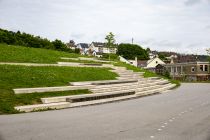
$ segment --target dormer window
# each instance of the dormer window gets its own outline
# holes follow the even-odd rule
[[[191,72],[195,72],[195,67],[191,67]]]

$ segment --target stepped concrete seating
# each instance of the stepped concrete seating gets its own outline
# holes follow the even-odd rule
[[[43,104],[34,105],[18,106],[14,108],[17,110],[27,112],[37,111],[41,110],[54,109],[60,109],[67,108],[71,105],[70,104],[69,102],[59,102],[59,103]]]
[[[18,89],[14,89],[15,93],[18,94],[25,93],[44,92],[63,91],[83,89],[89,89],[93,94],[88,94],[69,96],[52,97],[48,98],[42,98],[41,100],[43,104],[37,105],[22,106],[16,107],[17,110],[29,112],[32,111],[47,109],[60,109],[64,108],[82,106],[87,105],[104,103],[127,99],[136,98],[143,96],[159,93],[167,90],[172,88],[176,86],[175,84],[171,84],[168,80],[162,79],[158,77],[143,78],[143,72],[134,72],[131,70],[127,70],[123,67],[118,67],[112,66],[113,70],[110,71],[115,72],[119,75],[118,80],[109,80],[97,81],[75,82],[70,82],[71,86],[55,87],[34,88]]]
[[[78,107],[92,105],[101,104],[113,102],[126,100],[130,99],[139,98],[135,95],[129,95],[125,96],[122,96],[113,98],[109,98],[97,100],[94,100],[82,102],[71,103],[70,106],[71,107]]]
[[[115,101],[128,99],[141,97],[142,96],[149,95],[165,91],[172,88],[176,85],[172,84],[156,85],[155,86],[154,81],[153,85],[151,84],[149,88],[145,87],[144,86],[144,90],[141,90],[138,86],[144,84],[137,84],[135,85],[139,88],[134,88],[132,89],[130,88],[117,91],[114,91],[114,93],[112,88],[112,90],[107,92],[105,89],[104,92],[103,92],[95,94],[82,95],[68,96],[59,97],[43,98],[41,99],[44,104],[36,105],[22,106],[16,107],[17,110],[29,112],[32,111],[47,109],[60,109],[64,108],[82,106],[87,105],[104,103],[111,102]],[[108,89],[113,86],[109,85],[109,87],[106,85],[100,85],[100,86]],[[97,86],[93,87],[96,89]],[[145,82],[144,85],[146,85]],[[117,86],[117,84],[114,85]]]
[[[91,88],[90,89],[91,92],[96,93],[111,92],[116,91],[131,90],[135,90],[138,86],[138,84],[136,83],[133,83],[129,84],[120,84],[110,85],[102,86],[98,86]]]
[[[135,89],[136,91],[145,90],[145,91],[148,90],[157,88],[165,86],[167,86],[168,82],[162,81],[161,80],[162,83],[159,82],[161,81],[152,82],[145,81],[144,83],[138,82],[138,83],[122,84],[110,85],[102,86],[98,86],[90,88],[90,92],[91,91],[94,93],[101,93],[106,92],[119,91],[124,90]]]
[[[141,87],[137,87],[136,90],[138,92],[143,91],[147,91],[153,89],[154,90],[162,87],[166,87],[172,85],[170,83],[168,84],[160,85],[156,84],[158,85],[152,85]]]
[[[135,94],[135,90],[131,89],[129,90],[124,90],[118,91],[106,92],[94,94],[87,94],[81,95],[65,96],[55,97],[45,98],[41,98],[42,103],[46,104],[50,103],[63,102],[69,101],[67,102],[78,102],[79,100],[81,101],[85,100],[86,101],[91,100],[102,99],[109,98],[113,98],[122,96],[133,95]],[[73,101],[70,101],[71,100]]]
[[[91,85],[106,85],[113,84],[128,83],[133,83],[139,81],[137,80],[103,80],[101,81],[92,81],[78,82],[70,82],[70,85],[76,86]]]
[[[83,89],[87,89],[92,85],[88,85],[84,86],[66,86],[52,87],[48,87],[32,88],[25,88],[13,89],[14,93],[16,94],[20,94],[33,93],[52,92],[61,91],[65,91],[78,90]]]
[[[142,91],[136,92],[136,96],[142,96],[154,94],[163,92],[163,91],[171,89],[175,87],[177,85],[173,84],[168,84],[168,85],[158,88],[145,91]]]
[[[97,100],[109,98],[121,97],[122,96],[133,95],[135,94],[135,90],[123,90],[123,91],[107,92],[102,93],[98,94],[95,94],[81,95],[69,97],[66,100],[66,101],[71,103],[78,102],[88,101],[93,100]]]

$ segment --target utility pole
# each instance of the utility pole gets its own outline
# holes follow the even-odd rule
[[[132,38],[132,45],[134,41],[134,38]]]

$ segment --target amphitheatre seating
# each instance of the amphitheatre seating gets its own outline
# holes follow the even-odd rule
[[[39,93],[48,92],[63,91],[79,90],[82,89],[87,89],[92,85],[88,85],[84,86],[66,86],[52,87],[48,87],[32,88],[25,88],[13,89],[13,90],[15,94],[19,94],[34,93]]]
[[[66,100],[66,101],[71,103],[78,102],[82,102],[86,101],[97,100],[111,98],[119,97],[124,96],[133,95],[135,94],[135,90],[126,90],[124,91],[110,92],[98,94],[95,94],[81,95],[69,97]]]
[[[105,85],[116,84],[127,83],[131,83],[138,82],[138,80],[132,80],[134,79],[130,80],[108,80],[96,81],[92,81],[78,82],[70,82],[70,85],[76,86],[91,85]]]
[[[163,79],[159,77],[144,78],[143,76],[144,72],[133,72],[132,70],[128,70],[124,67],[120,67],[110,66],[110,64],[104,64],[101,66],[96,66],[98,65],[92,66],[87,64],[86,67],[103,67],[107,66],[112,68],[112,70],[109,70],[118,74],[117,80],[108,80],[96,81],[74,82],[69,82],[70,86],[56,87],[31,88],[14,89],[15,94],[42,92],[65,91],[71,90],[88,89],[93,93],[89,94],[66,96],[61,96],[57,97],[41,98],[43,104],[35,105],[21,106],[15,107],[17,110],[29,112],[32,111],[47,109],[59,109],[71,107],[86,106],[84,105],[98,104],[116,101],[130,99],[160,93],[170,89],[176,86],[175,84],[171,84],[168,80]],[[76,64],[66,63],[65,62],[60,65],[73,65],[81,67],[85,66],[84,64],[80,65]]]

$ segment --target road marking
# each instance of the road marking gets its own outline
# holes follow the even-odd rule
[[[174,121],[170,119],[169,122],[173,122]]]
[[[158,131],[162,131],[162,129],[158,129]]]
[[[164,123],[166,125],[169,123]]]
[[[165,126],[160,126],[163,128],[165,128]]]
[[[155,136],[151,136],[149,137],[153,139],[154,137]]]

